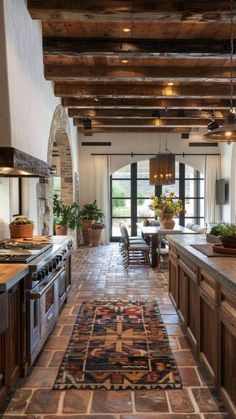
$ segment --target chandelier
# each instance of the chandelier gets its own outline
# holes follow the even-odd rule
[[[236,115],[233,109],[233,57],[234,49],[233,26],[233,0],[231,0],[230,28],[230,111],[226,117],[226,121],[225,125],[221,127],[217,127],[218,124],[214,121],[216,125],[214,127],[211,122],[208,126],[208,132],[202,137],[208,141],[210,140],[218,142],[227,142],[229,145],[232,141],[236,142]]]
[[[157,153],[155,157],[149,160],[149,181],[150,185],[167,185],[175,183],[175,154],[172,154],[167,148],[167,130],[165,133],[165,151],[161,153],[161,137],[159,143],[159,153]]]

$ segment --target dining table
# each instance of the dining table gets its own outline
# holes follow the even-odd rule
[[[180,224],[175,224],[174,228],[172,229],[165,229],[160,226],[145,226],[139,223],[138,222],[137,226],[140,230],[143,238],[147,241],[150,242],[151,256],[151,266],[153,267],[157,266],[158,259],[157,250],[160,245],[162,237],[163,238],[167,236],[165,235],[182,234],[196,234],[196,232],[192,230],[185,227],[178,225]]]

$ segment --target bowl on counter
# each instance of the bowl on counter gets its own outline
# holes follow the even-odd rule
[[[235,248],[236,250],[236,235],[231,235],[233,236],[219,236],[220,239],[222,243],[225,248]]]

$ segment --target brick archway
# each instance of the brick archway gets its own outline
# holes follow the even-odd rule
[[[50,129],[47,158],[49,164],[53,164],[55,160],[55,154],[57,157],[57,172],[61,179],[61,197],[64,202],[68,204],[72,203],[74,196],[73,173],[73,164],[71,152],[71,140],[68,116],[64,108],[60,105],[58,105],[54,112]],[[53,200],[52,179],[40,179],[39,183],[37,186],[38,210],[38,228],[39,234],[52,234],[52,204]]]

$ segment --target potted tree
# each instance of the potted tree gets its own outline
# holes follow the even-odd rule
[[[23,238],[32,237],[33,235],[34,223],[25,216],[21,215],[22,216],[18,216],[10,223],[9,227],[10,231],[10,237],[13,238]]]
[[[55,231],[57,235],[66,235],[68,230],[68,228],[73,230],[77,227],[80,227],[81,224],[80,219],[80,208],[78,204],[76,203],[70,204],[64,204],[62,200],[58,198],[58,194],[55,194],[53,198],[53,211],[55,218],[54,217],[55,227]]]
[[[97,201],[95,199],[93,203],[91,203],[85,204],[81,209],[81,213],[80,213],[82,225],[82,233],[85,246],[90,244],[90,242],[92,225],[96,222],[102,221],[102,219],[104,215],[97,205]],[[101,232],[100,230],[100,235],[102,234],[102,230],[100,227]]]

